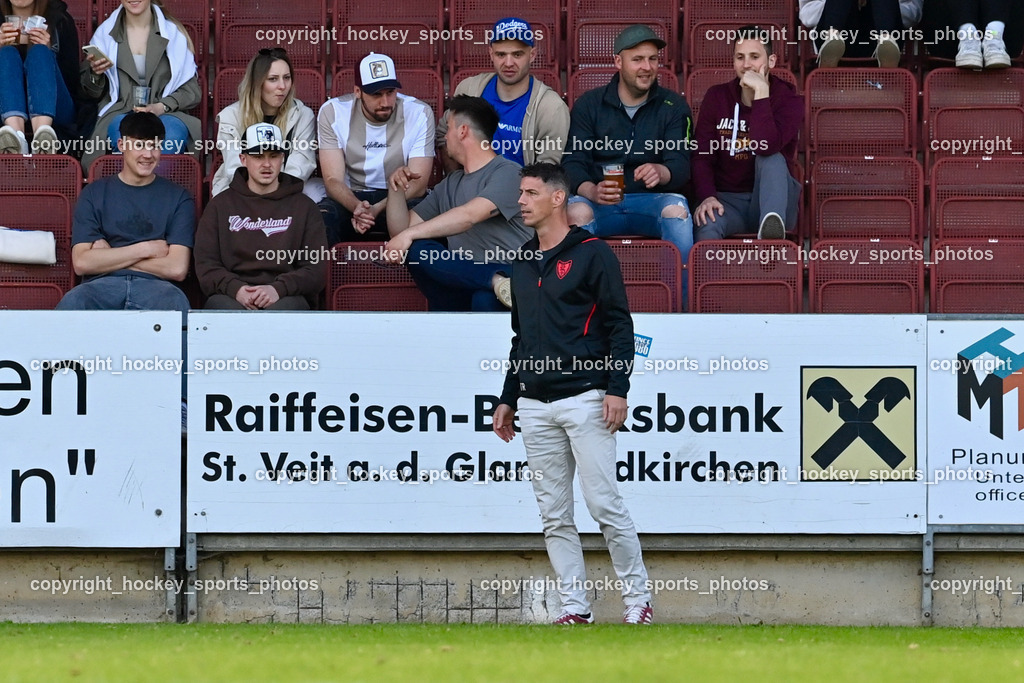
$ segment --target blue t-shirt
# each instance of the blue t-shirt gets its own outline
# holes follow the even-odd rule
[[[524,165],[523,142],[523,122],[534,83],[530,75],[529,88],[525,94],[509,102],[502,101],[497,93],[496,84],[499,78],[495,76],[486,85],[481,96],[493,106],[497,112],[499,119],[499,125],[493,140],[493,149],[502,156],[522,166]]]
[[[100,239],[106,240],[113,249],[149,240],[163,239],[170,245],[193,247],[195,230],[195,203],[186,189],[162,177],[156,176],[153,182],[144,186],[126,185],[116,174],[88,184],[82,191],[75,209],[72,230],[72,245],[95,242]],[[147,276],[139,271],[121,269],[104,275],[122,275]]]

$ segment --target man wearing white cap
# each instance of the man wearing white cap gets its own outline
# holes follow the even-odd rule
[[[323,222],[315,204],[302,193],[303,181],[281,171],[285,160],[286,148],[281,130],[274,124],[257,123],[247,129],[242,140],[241,167],[237,169],[228,189],[214,197],[204,212],[197,229],[195,255],[197,273],[203,293],[208,297],[206,308],[247,310],[310,310],[324,286],[326,274],[326,242]]]
[[[494,71],[473,76],[460,82],[454,94],[484,97],[499,114],[499,128],[492,143],[497,153],[521,165],[545,162],[560,164],[569,128],[569,109],[558,93],[530,74],[536,51],[535,42],[544,39],[542,27],[535,31],[525,20],[511,17],[498,20],[492,29],[489,49]],[[448,156],[445,144],[448,120],[443,116],[438,125],[436,137],[438,148],[447,171],[455,170],[459,165]]]
[[[434,154],[434,114],[428,104],[399,92],[400,85],[392,58],[382,54],[371,53],[360,61],[353,93],[328,100],[320,109],[318,117],[319,159],[328,196],[318,204],[327,230],[328,244],[365,239],[387,239],[386,218],[387,180],[397,169],[408,166],[417,176],[406,195],[408,199],[423,197],[431,174]]]

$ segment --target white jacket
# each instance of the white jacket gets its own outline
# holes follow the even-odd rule
[[[286,129],[282,131],[286,138],[290,138],[292,146],[282,171],[305,182],[309,179],[316,167],[316,147],[315,114],[311,109],[299,100],[295,99],[286,123]],[[239,155],[241,140],[244,130],[240,130],[240,104],[235,102],[222,110],[217,117],[217,141],[223,157],[223,163],[217,170],[213,178],[211,191],[214,196],[228,188],[236,170],[241,166]]]
[[[806,28],[815,28],[818,24],[825,5],[825,0],[799,0],[799,19]],[[899,0],[900,11],[905,29],[915,26],[921,21],[923,4],[924,0]]]

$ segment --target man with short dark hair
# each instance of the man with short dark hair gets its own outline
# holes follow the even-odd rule
[[[496,152],[521,165],[545,162],[560,164],[569,129],[569,110],[560,95],[530,73],[536,52],[535,42],[546,38],[539,27],[536,31],[525,20],[509,17],[497,21],[491,33],[489,52],[495,70],[465,79],[457,85],[454,95],[483,96],[499,114],[499,127],[492,143]],[[449,173],[458,167],[447,154],[445,144],[448,120],[443,116],[438,124],[436,136],[438,151]]]
[[[693,157],[693,174],[698,206],[694,212],[696,240],[718,239],[742,232],[757,232],[759,238],[784,239],[787,230],[795,230],[801,187],[788,171],[788,161],[795,161],[797,138],[803,120],[804,102],[789,83],[769,75],[776,62],[769,30],[747,25],[738,30],[733,52],[736,78],[729,82],[711,87],[705,95],[696,129],[697,153]]]
[[[303,181],[281,171],[285,158],[285,145],[281,130],[272,123],[257,123],[247,128],[242,140],[241,167],[237,169],[229,187],[211,200],[199,223],[195,253],[197,274],[209,309],[288,310],[309,310],[315,306],[317,296],[325,284],[327,247],[323,222],[315,204],[302,193]]]
[[[123,167],[119,173],[87,184],[79,197],[72,224],[72,262],[75,271],[84,281],[69,291],[56,307],[60,310],[189,310],[189,302],[183,291],[171,282],[184,280],[187,275],[195,228],[195,201],[184,188],[155,174],[161,155],[160,143],[166,131],[158,116],[147,112],[132,112],[120,122],[118,148],[122,153]]]
[[[587,582],[582,547],[574,521],[573,480],[577,470],[586,504],[605,537],[626,607],[622,621],[631,624],[652,624],[653,618],[648,580],[637,532],[616,486],[616,433],[627,417],[627,395],[634,354],[633,325],[618,261],[607,244],[568,222],[566,207],[569,182],[562,169],[551,164],[539,164],[522,169],[519,203],[525,224],[535,230],[535,236],[523,246],[524,257],[512,263],[512,343],[509,368],[492,424],[493,431],[506,442],[514,438],[514,415],[518,409],[531,478],[542,518],[548,554],[559,583],[561,614],[553,623],[561,625],[587,624],[594,622],[585,586]]]
[[[621,30],[614,43],[616,73],[608,85],[585,92],[573,106],[566,160],[563,164],[570,179],[570,190],[576,193],[568,208],[570,221],[601,237],[638,234],[670,241],[678,248],[684,263],[693,242],[693,228],[686,200],[681,194],[690,176],[690,143],[691,113],[685,98],[658,85],[659,50],[667,45],[647,26],[636,24]]]
[[[400,168],[392,175],[389,185],[387,220],[391,238],[385,246],[387,260],[397,263],[406,262],[410,273],[425,296],[432,311],[494,311],[511,305],[506,272],[508,259],[530,236],[520,216],[517,194],[519,165],[494,153],[490,144],[498,123],[498,117],[492,106],[481,98],[461,95],[453,99],[448,112],[447,147],[450,155],[463,166],[445,178],[410,213],[405,200],[418,175],[409,167]]]
[[[416,176],[406,193],[408,199],[420,198],[425,193],[433,166],[435,117],[431,107],[418,99],[399,92],[402,87],[396,73],[394,61],[385,54],[370,53],[359,63],[354,93],[329,99],[319,110],[318,119],[319,158],[327,195],[319,204],[330,245],[345,241],[387,238],[385,217],[388,178],[399,168],[408,166]]]

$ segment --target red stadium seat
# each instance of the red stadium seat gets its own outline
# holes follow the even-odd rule
[[[27,230],[45,230],[53,233],[56,243],[56,263],[52,265],[31,265],[0,262],[0,309],[52,309],[73,284],[73,274],[70,255],[71,249],[71,204],[65,195],[55,192],[0,192],[0,204],[3,208],[3,227]]]
[[[329,266],[326,289],[328,309],[334,311],[427,311],[427,302],[404,266],[384,264],[379,261],[384,242],[357,242],[336,244]]]
[[[588,67],[574,72],[570,75],[568,89],[568,101],[571,109],[580,95],[594,88],[606,86],[617,71],[614,67]],[[658,73],[658,81],[660,85],[674,92],[680,92],[678,80],[674,73],[663,68]]]
[[[0,155],[0,192],[56,192],[67,198],[70,205],[74,206],[81,190],[83,177],[82,169],[78,161],[70,156],[60,155],[34,155],[29,157],[18,155]]]
[[[734,68],[698,68],[690,73],[687,77],[684,93],[693,114],[694,122],[698,119],[699,110],[708,89],[712,86],[731,81],[737,77]],[[799,85],[796,78],[792,72],[785,68],[776,68],[771,70],[771,75],[787,82],[795,86],[799,93]]]
[[[399,79],[402,84],[402,93],[419,99],[432,107],[436,118],[443,114],[444,98],[444,90],[442,78],[434,71],[427,69],[403,69],[395,65],[399,70]],[[342,69],[334,74],[332,82],[332,98],[352,93],[355,82],[355,77],[353,69]]]
[[[216,0],[215,13],[215,41],[218,68],[233,66],[245,66],[260,48],[280,47],[282,43],[273,36],[267,37],[266,31],[295,31],[296,36],[307,36],[307,39],[297,39],[284,46],[287,50],[293,67],[304,67],[322,71],[328,40],[321,40],[326,29],[326,3],[322,0],[293,0],[283,3],[272,0]],[[316,39],[311,39],[315,33]]]
[[[919,313],[924,311],[924,260],[920,246],[910,240],[896,239],[831,239],[818,241],[808,253],[809,267],[809,291],[810,311],[818,313]]]
[[[933,246],[931,277],[931,306],[933,312],[951,314],[1024,314],[1024,240],[972,239],[941,240]]]
[[[369,3],[358,0],[331,0],[335,43],[331,45],[333,70],[340,68],[352,70],[365,55],[372,51],[386,54],[394,60],[401,80],[405,67],[434,70],[440,76],[446,48],[457,40],[445,27],[443,0],[423,0],[385,4]],[[390,40],[390,35],[405,35],[406,39]],[[396,34],[391,31],[406,32]]]
[[[781,43],[796,42],[796,36],[792,34],[791,28],[794,24],[794,11],[796,4],[790,0],[685,0],[683,11],[683,26],[681,35],[688,44],[684,46],[689,59],[688,66],[692,68],[698,65],[692,61],[694,42],[707,42],[706,31],[698,32],[694,30],[701,24],[729,24],[733,29],[744,25],[755,24],[768,30],[772,27],[777,31],[785,29],[773,42],[777,47]],[[717,34],[712,34],[715,38],[710,42],[732,46],[727,34],[719,38]],[[722,67],[731,63],[731,55],[727,62],[707,64],[705,66]],[[786,57],[786,50],[782,50],[780,57]],[[789,66],[788,58],[783,65]]]
[[[615,36],[623,29],[632,24],[645,24],[668,43],[661,53],[663,67],[674,72],[679,61],[679,0],[641,0],[624,7],[606,0],[567,0],[567,42],[570,68],[586,65],[611,65],[613,60],[613,44]]]
[[[813,170],[810,185],[812,239],[845,238],[897,237],[912,240],[920,245],[923,238],[923,174],[919,163],[914,159],[901,157],[868,159],[860,158],[830,158],[818,160]]]
[[[53,310],[61,300],[66,291],[54,284],[46,283],[16,282],[2,282],[0,286],[0,310]]]
[[[1024,69],[1015,68],[998,70],[989,70],[978,72],[955,68],[940,68],[929,72],[924,81],[922,134],[925,145],[932,139],[932,128],[937,110],[949,107],[961,107],[1024,106]]]
[[[94,32],[96,26],[94,16],[94,12],[95,6],[93,0],[65,0],[68,8],[68,12],[74,21],[78,35],[79,48],[83,45],[88,43]]]
[[[680,312],[682,305],[682,266],[679,251],[672,243],[660,240],[606,239],[619,261],[630,307],[632,312]]]
[[[203,208],[202,175],[202,169],[197,159],[189,155],[176,155],[162,154],[156,170],[157,174],[180,185],[189,191],[196,204],[196,219],[200,216]],[[88,183],[117,173],[122,169],[121,155],[105,155],[96,159],[90,167],[88,177]]]
[[[488,37],[497,19],[513,15],[528,22],[534,34],[535,57],[533,64],[534,69],[557,70],[561,63],[561,9],[559,1],[545,0],[522,0],[507,12],[496,9],[494,3],[486,0],[450,0],[451,18],[450,25],[453,30],[461,30],[465,38],[456,38],[449,42],[449,53],[452,70],[489,70],[493,68],[488,47],[489,41]]]
[[[980,158],[976,157],[946,157],[936,162],[931,175],[931,237],[936,240],[955,238],[993,238],[1024,239],[1024,197],[1021,192],[1024,182],[1024,159],[1013,157]]]
[[[930,168],[938,159],[967,154],[976,157],[1008,156],[1021,154],[1021,145],[1024,140],[1024,107],[1016,106],[987,107],[975,106],[941,108],[936,112],[932,124],[932,138],[925,150],[926,167]],[[966,150],[959,150],[954,145],[966,146]]]
[[[912,72],[900,69],[856,68],[816,69],[807,78],[805,89],[808,153],[815,157],[838,156],[914,156],[916,152],[917,87]]]
[[[696,313],[797,313],[802,311],[802,292],[803,264],[796,244],[783,240],[745,240],[707,240],[696,243],[689,254],[689,311]]]

